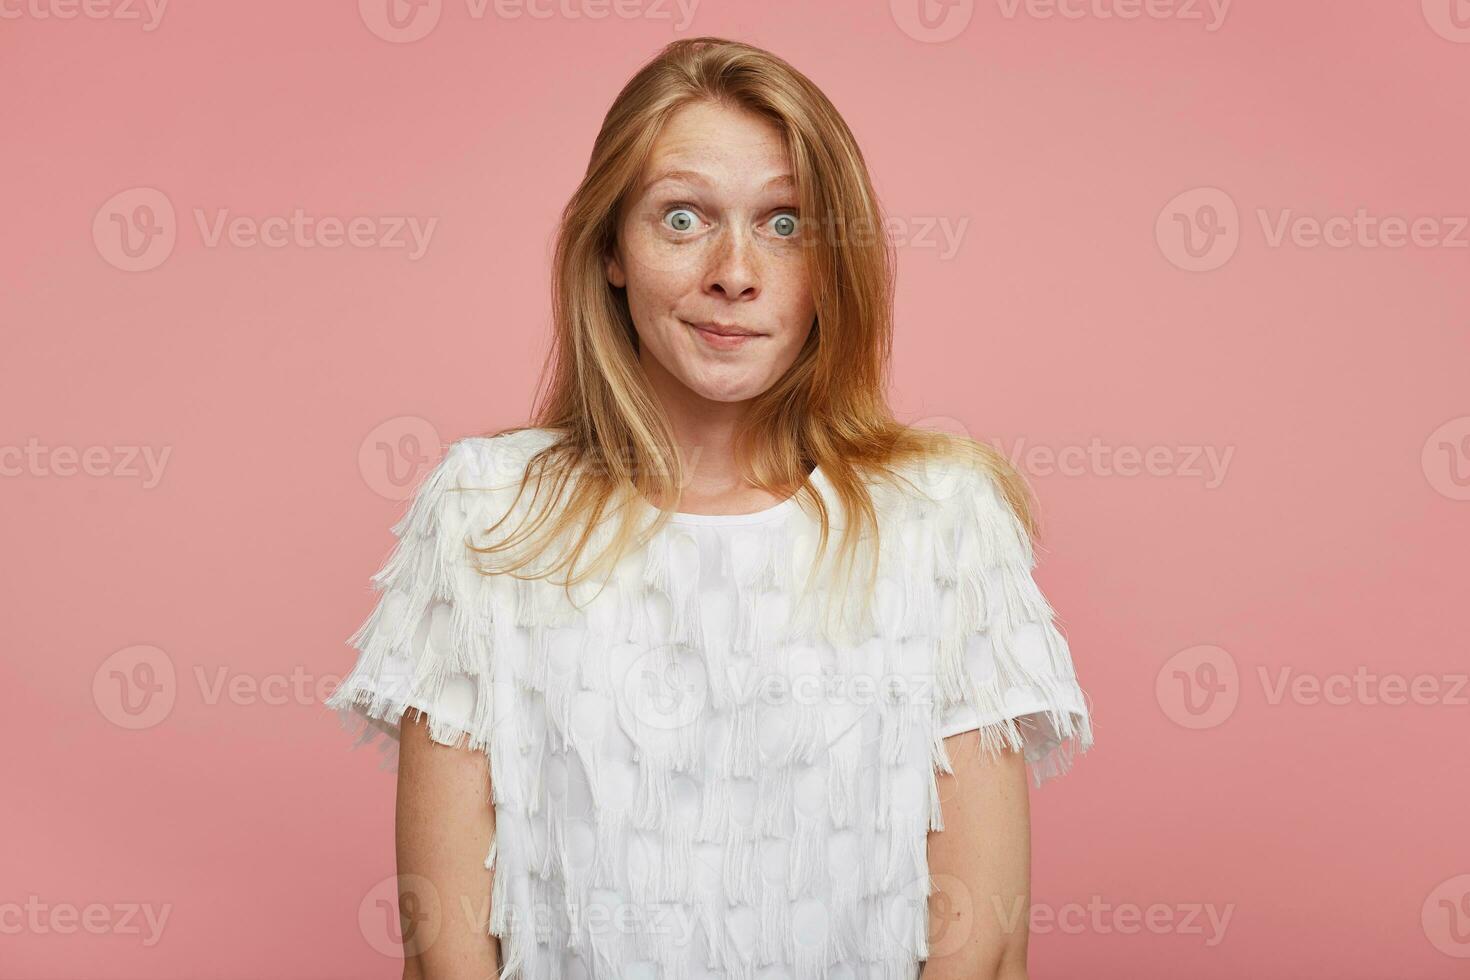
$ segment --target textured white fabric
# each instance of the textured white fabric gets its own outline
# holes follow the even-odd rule
[[[1052,610],[1032,579],[1033,555],[1021,527],[988,476],[958,463],[930,464],[908,475],[922,492],[873,484],[880,520],[880,579],[873,603],[846,601],[822,585],[814,598],[839,598],[839,618],[824,623],[798,594],[816,548],[819,521],[794,497],[752,515],[678,515],[644,547],[625,557],[605,590],[593,583],[574,589],[575,609],[559,585],[480,573],[466,544],[490,541],[484,531],[509,509],[527,458],[554,438],[546,429],[458,441],[423,482],[396,532],[400,543],[373,582],[384,594],[351,643],[361,652],[351,672],[325,703],[395,766],[399,721],[410,706],[427,714],[433,740],[488,752],[496,819],[490,932],[500,937],[504,978],[913,980],[927,954],[927,833],[942,829],[935,776],[950,769],[943,738],[978,726],[982,753],[1008,746],[1023,751],[1036,784],[1062,771],[1093,742],[1089,709]],[[811,478],[840,528],[842,511],[820,469]]]

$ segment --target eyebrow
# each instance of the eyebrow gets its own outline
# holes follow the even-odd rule
[[[703,174],[696,171],[682,169],[671,169],[662,172],[644,184],[642,189],[644,193],[657,184],[667,181],[682,181],[693,184],[708,185],[710,180]],[[794,178],[788,173],[784,173],[771,178],[763,185],[762,190],[777,186],[794,187],[795,183]]]

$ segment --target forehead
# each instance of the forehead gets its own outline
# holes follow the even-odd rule
[[[662,183],[709,184],[758,190],[767,186],[789,185],[791,176],[783,131],[773,121],[747,110],[702,102],[684,106],[668,119],[657,138],[645,164],[640,185],[645,190]]]

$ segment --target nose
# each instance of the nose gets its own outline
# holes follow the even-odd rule
[[[749,232],[728,226],[721,234],[710,256],[704,284],[704,290],[731,300],[750,300],[759,295],[759,258]]]

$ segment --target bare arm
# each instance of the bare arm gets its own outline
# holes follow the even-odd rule
[[[922,971],[923,980],[1025,980],[1030,902],[1030,839],[1029,790],[1024,762],[1020,754],[1007,750],[996,761],[988,761],[980,754],[978,729],[944,739],[954,775],[937,774],[944,830],[931,832],[928,839],[929,866],[937,890],[929,898],[931,951]]]
[[[481,751],[456,748],[434,742],[429,738],[427,720],[412,708],[404,712],[401,725],[396,811],[396,852],[404,936],[404,980],[490,980],[500,971],[498,940],[488,932],[491,872],[483,866],[494,830],[494,815],[489,793],[488,757]]]

